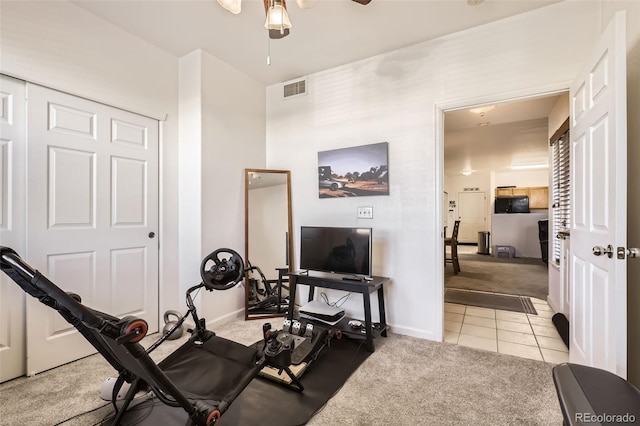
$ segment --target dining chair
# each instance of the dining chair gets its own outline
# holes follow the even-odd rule
[[[453,267],[454,271],[456,275],[461,271],[459,263],[457,248],[458,242],[458,233],[460,224],[460,220],[455,220],[454,225],[451,237],[446,237],[446,228],[445,228],[444,251],[444,260],[445,268],[447,263],[451,263]],[[451,247],[450,248],[450,252],[451,256],[447,258],[447,246]]]

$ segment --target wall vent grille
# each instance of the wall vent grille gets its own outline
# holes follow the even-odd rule
[[[283,95],[285,99],[292,97],[306,94],[307,85],[306,79],[301,80],[290,83],[288,83],[283,86]]]

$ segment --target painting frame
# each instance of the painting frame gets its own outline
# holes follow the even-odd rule
[[[389,167],[388,160],[389,142],[384,142],[336,149],[318,152],[318,192],[319,198],[338,198],[389,195]]]

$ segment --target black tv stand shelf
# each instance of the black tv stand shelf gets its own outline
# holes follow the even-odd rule
[[[330,327],[337,330],[341,330],[343,334],[353,338],[364,338],[368,351],[374,352],[373,338],[379,336],[387,337],[387,328],[383,289],[383,284],[390,278],[373,276],[370,280],[363,281],[345,280],[339,275],[328,274],[312,275],[301,272],[290,272],[289,277],[289,307],[287,316],[290,320],[294,319],[295,296],[298,285],[309,285],[309,293],[308,302],[313,300],[316,287],[333,289],[363,294],[364,319],[362,330],[352,328],[348,322],[354,318],[343,317],[336,325]],[[377,291],[378,300],[379,322],[375,328],[372,321],[370,294]],[[324,326],[328,324],[304,318],[304,321],[315,323]]]

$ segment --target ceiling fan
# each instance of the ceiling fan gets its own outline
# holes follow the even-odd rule
[[[287,12],[286,5],[286,0],[263,0],[266,16],[265,27],[269,32],[269,39],[279,39],[285,37],[289,34],[292,25]],[[231,13],[236,14],[240,13],[242,0],[217,0],[220,5]],[[299,7],[303,9],[309,8],[313,6],[314,0],[296,0]],[[368,5],[372,0],[351,0],[362,5]]]

